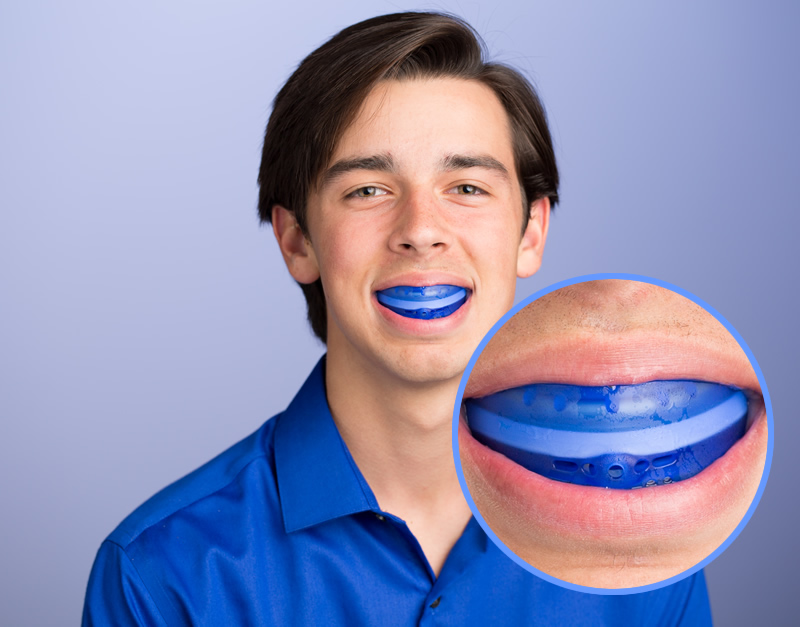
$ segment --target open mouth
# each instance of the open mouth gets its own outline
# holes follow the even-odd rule
[[[418,319],[429,320],[447,317],[456,312],[467,300],[469,292],[466,288],[452,285],[441,284],[443,285],[420,286],[397,286],[377,291],[376,296],[379,304],[404,317]]]
[[[655,381],[634,385],[584,386],[557,384],[536,384],[517,387],[465,402],[467,421],[475,439],[533,472],[558,481],[605,488],[632,489],[669,484],[693,477],[720,457],[745,434],[748,406],[744,392],[728,386],[707,382],[678,380],[674,381]]]
[[[459,448],[465,475],[478,507],[487,510],[489,518],[557,531],[560,536],[572,532],[586,538],[616,538],[625,543],[631,536],[697,531],[724,510],[730,532],[747,509],[760,481],[766,455],[767,421],[764,403],[754,372],[737,356],[718,346],[706,346],[698,352],[691,336],[667,336],[656,339],[652,333],[628,333],[624,345],[615,337],[545,338],[536,342],[505,335],[500,350],[476,365],[470,376],[463,398],[465,407],[481,398],[545,382],[576,388],[630,387],[651,382],[693,381],[741,391],[747,399],[746,433],[718,458],[691,477],[642,489],[598,489],[597,484],[557,481],[546,474],[530,471],[525,465],[481,442],[473,415],[459,421]],[[623,475],[635,477],[637,458],[624,460]],[[596,463],[597,470],[608,472],[613,464]],[[577,463],[583,456],[561,457],[555,458]],[[573,477],[588,477],[581,467]],[[680,449],[670,443],[663,451]],[[689,426],[694,418],[682,421]]]

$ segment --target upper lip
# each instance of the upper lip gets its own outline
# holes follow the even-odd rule
[[[625,331],[623,336],[605,335],[601,336],[577,334],[534,342],[516,342],[512,351],[506,352],[503,357],[488,364],[477,363],[465,389],[464,398],[483,396],[514,387],[534,383],[559,383],[592,386],[633,384],[656,380],[691,379],[727,384],[760,395],[761,391],[757,376],[742,352],[736,352],[729,343],[699,345],[693,335],[669,335],[655,338],[652,330]]]
[[[373,291],[379,291],[398,286],[425,287],[436,285],[452,285],[465,288],[471,291],[471,283],[462,277],[448,272],[430,270],[432,271],[415,271],[398,274],[382,279],[374,284]]]

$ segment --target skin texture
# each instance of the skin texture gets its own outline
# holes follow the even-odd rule
[[[571,583],[604,588],[626,588],[654,583],[679,574],[704,559],[726,540],[745,514],[756,493],[764,467],[767,445],[767,420],[757,378],[742,348],[717,320],[699,306],[670,290],[637,281],[607,280],[575,284],[546,295],[520,311],[491,339],[472,372],[464,397],[476,397],[528,383],[568,383],[582,385],[628,384],[663,379],[696,379],[728,384],[745,389],[749,403],[749,432],[723,456],[690,480],[638,490],[610,490],[557,482],[532,473],[474,440],[463,420],[459,427],[459,451],[469,491],[486,522],[506,545],[535,568]]]
[[[431,79],[381,83],[370,93],[352,125],[342,135],[328,168],[310,197],[308,209],[309,234],[302,234],[289,208],[275,207],[272,223],[288,268],[295,279],[307,284],[321,277],[328,307],[327,397],[335,422],[382,508],[405,520],[419,542],[433,570],[437,573],[471,515],[459,487],[450,445],[452,405],[463,370],[482,337],[513,303],[516,277],[530,276],[538,269],[547,232],[550,206],[546,199],[531,203],[529,223],[523,232],[523,209],[507,115],[493,92],[478,82],[453,79]],[[406,319],[378,304],[375,291],[397,285],[428,285],[445,283],[468,287],[471,297],[454,315],[436,320]],[[455,156],[473,159],[470,166]]]

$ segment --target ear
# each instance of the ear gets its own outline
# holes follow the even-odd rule
[[[532,203],[530,207],[530,216],[518,248],[517,273],[518,278],[526,278],[534,274],[541,267],[541,261],[549,226],[549,220],[551,208],[549,198],[545,197]]]
[[[317,280],[320,276],[319,268],[313,246],[300,227],[293,212],[279,205],[275,205],[272,210],[272,224],[274,233],[287,267],[293,278],[300,283],[309,284]]]

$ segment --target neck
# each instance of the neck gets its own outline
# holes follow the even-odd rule
[[[326,378],[327,396],[334,420],[349,450],[376,497],[381,509],[403,519],[417,538],[434,572],[438,574],[447,555],[471,516],[458,482],[452,451],[452,412],[459,382],[457,378],[428,383],[402,381],[383,370],[331,352],[327,356]]]

